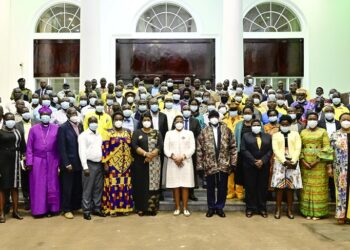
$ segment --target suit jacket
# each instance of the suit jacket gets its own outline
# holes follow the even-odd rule
[[[70,122],[68,121],[67,121],[60,126],[58,133],[58,144],[61,161],[61,170],[65,170],[68,165],[72,165],[73,169],[73,171],[78,171],[82,170],[82,167],[78,151],[78,136],[75,131]],[[83,128],[81,124],[78,125],[79,131],[79,135],[83,130]]]
[[[350,92],[346,92],[348,93],[342,93],[341,96],[341,102],[346,106],[348,106],[350,103],[349,104],[350,96]]]
[[[290,131],[288,134],[288,153],[291,158],[292,158],[292,162],[295,163],[299,161],[299,158],[301,150],[301,139],[299,133],[294,131]],[[275,156],[275,159],[279,161],[280,163],[284,163],[286,161],[285,152],[285,140],[284,135],[280,132],[278,132],[272,135],[272,144],[273,152]]]
[[[218,147],[216,147],[214,135],[212,127],[210,125],[202,130],[197,139],[197,147],[196,151],[197,157],[197,170],[204,170],[206,176],[214,174],[220,172],[230,173],[237,164],[237,156],[236,143],[233,134],[229,128],[224,124],[220,123],[218,130]]]
[[[40,88],[36,90],[35,89],[35,93],[39,95],[39,97],[41,97],[40,92],[41,94],[41,88]],[[45,88],[43,95],[45,95],[47,90]]]
[[[199,122],[196,118],[190,117],[189,120],[189,128],[188,130],[192,131],[194,135],[194,137],[196,140],[201,131],[201,128]],[[175,127],[173,123],[172,130],[176,128]],[[184,123],[184,129],[185,127],[185,121]]]
[[[285,99],[287,100],[288,104],[289,107],[294,101],[293,97],[291,93],[289,93],[285,95]]]
[[[159,117],[158,118],[158,123],[159,131],[162,135],[162,138],[165,138],[165,135],[168,130],[168,126],[167,117],[164,113],[160,112],[158,112]]]
[[[242,160],[243,168],[248,167],[256,167],[255,164],[255,160],[262,160],[264,164],[263,163],[263,167],[268,168],[269,166],[270,159],[272,155],[272,140],[270,135],[265,133],[261,133],[261,145],[260,150],[257,144],[257,140],[255,135],[251,132],[249,133],[245,133],[242,138],[240,151],[242,154]]]
[[[326,122],[325,118],[321,119],[320,119],[318,123],[318,127],[322,128],[327,129],[326,126]],[[337,130],[341,129],[341,125],[339,121],[335,120],[336,130]]]

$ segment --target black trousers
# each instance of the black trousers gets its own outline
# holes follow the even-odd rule
[[[268,186],[268,178],[269,170],[267,166],[263,166],[262,169],[258,169],[257,167],[244,165],[243,174],[244,172],[245,194],[246,210],[250,212],[259,212],[266,211],[266,205]]]
[[[21,169],[21,184],[22,192],[24,199],[25,203],[28,203],[29,201],[29,175],[28,171]]]
[[[208,208],[211,209],[223,209],[225,205],[227,192],[227,188],[228,174],[223,172],[219,172],[212,175],[210,175],[206,176],[207,188],[207,200]],[[217,192],[216,194],[215,188],[217,188]]]
[[[60,172],[61,188],[61,207],[63,212],[69,212],[80,209],[81,208],[82,198],[82,171],[78,171],[68,172],[67,170],[63,170]]]

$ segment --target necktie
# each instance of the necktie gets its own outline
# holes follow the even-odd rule
[[[185,119],[185,130],[188,130],[188,119]]]

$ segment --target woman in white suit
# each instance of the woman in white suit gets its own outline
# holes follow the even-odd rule
[[[282,198],[284,190],[286,190],[287,198],[287,205],[288,209],[287,216],[290,219],[294,219],[293,212],[292,213],[294,190],[303,188],[301,174],[298,162],[301,150],[301,139],[299,133],[291,130],[292,119],[287,115],[282,115],[280,118],[280,132],[275,133],[272,137],[272,145],[275,158],[273,169],[271,185],[276,191],[276,207],[275,218],[280,220]]]
[[[184,130],[184,120],[182,116],[175,116],[174,123],[175,129],[167,132],[164,143],[164,154],[168,157],[166,177],[166,187],[173,189],[176,207],[174,213],[175,217],[181,213],[180,206],[180,190],[182,193],[183,212],[185,216],[191,216],[187,206],[188,202],[189,188],[194,188],[194,177],[192,157],[195,151],[195,141],[193,133],[189,130]]]

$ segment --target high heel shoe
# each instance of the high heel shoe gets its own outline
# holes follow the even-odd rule
[[[290,219],[294,219],[294,216],[292,212],[290,211],[287,212],[287,217]]]
[[[5,215],[3,212],[0,216],[0,223],[5,223],[6,221]]]
[[[18,220],[23,220],[23,218],[18,212],[17,210],[15,213],[15,210],[12,214],[12,217]]]
[[[281,216],[280,211],[281,210],[277,210],[275,213],[274,218],[276,219],[280,219]]]

